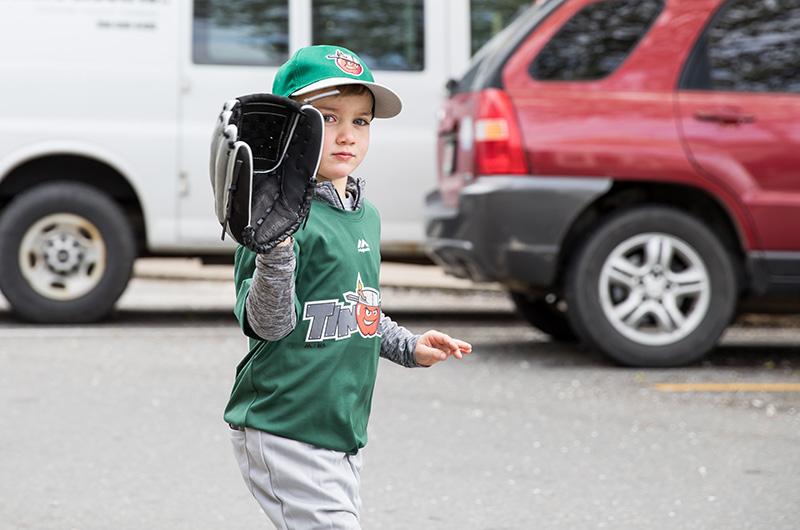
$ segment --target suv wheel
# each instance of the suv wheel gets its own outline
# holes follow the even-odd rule
[[[729,254],[713,233],[694,217],[673,208],[653,206],[630,210],[614,216],[593,232],[571,262],[567,280],[568,316],[581,339],[622,363],[635,366],[676,366],[696,361],[712,348],[732,318],[738,294],[734,268]]]
[[[574,342],[577,338],[565,314],[557,308],[555,304],[548,303],[544,298],[530,296],[524,293],[511,291],[510,296],[520,315],[533,326],[558,341],[567,342]]]
[[[109,197],[91,187],[76,183],[60,182],[42,185],[24,193],[11,202],[0,217],[0,287],[15,313],[24,320],[46,323],[79,323],[96,321],[108,314],[126,286],[131,274],[135,253],[134,237],[123,212]]]

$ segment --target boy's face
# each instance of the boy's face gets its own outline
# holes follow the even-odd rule
[[[338,95],[322,98],[311,103],[322,113],[325,123],[322,156],[317,176],[333,181],[348,177],[360,165],[366,155],[369,145],[370,123],[372,119],[372,95],[367,92],[359,95]],[[302,97],[309,97],[330,89],[323,89]]]

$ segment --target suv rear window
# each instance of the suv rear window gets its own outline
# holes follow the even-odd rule
[[[624,61],[643,37],[664,7],[664,0],[607,0],[588,5],[571,18],[546,45],[530,66],[530,73],[535,79],[545,81],[585,81],[601,79],[613,73]]]

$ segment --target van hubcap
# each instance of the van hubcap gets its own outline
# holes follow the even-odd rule
[[[74,214],[59,213],[46,216],[32,225],[23,236],[19,251],[19,264],[23,276],[37,293],[49,299],[62,300],[72,300],[81,297],[96,287],[103,275],[106,261],[106,246],[97,227],[85,218]]]
[[[663,233],[646,233],[629,238],[621,243],[609,254],[602,267],[599,282],[599,294],[604,315],[616,330],[630,340],[644,345],[661,346],[674,343],[684,338],[698,327],[707,314],[711,291],[709,274],[703,261],[695,250],[684,241],[672,235]]]

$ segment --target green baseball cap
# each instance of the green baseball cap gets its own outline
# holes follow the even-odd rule
[[[303,47],[296,51],[289,60],[279,68],[274,79],[272,90],[273,94],[285,97],[301,95],[325,88],[343,85],[358,84],[366,86],[374,95],[376,118],[390,118],[396,116],[402,110],[402,102],[398,95],[390,89],[375,82],[371,71],[355,53],[343,47],[324,45]]]

